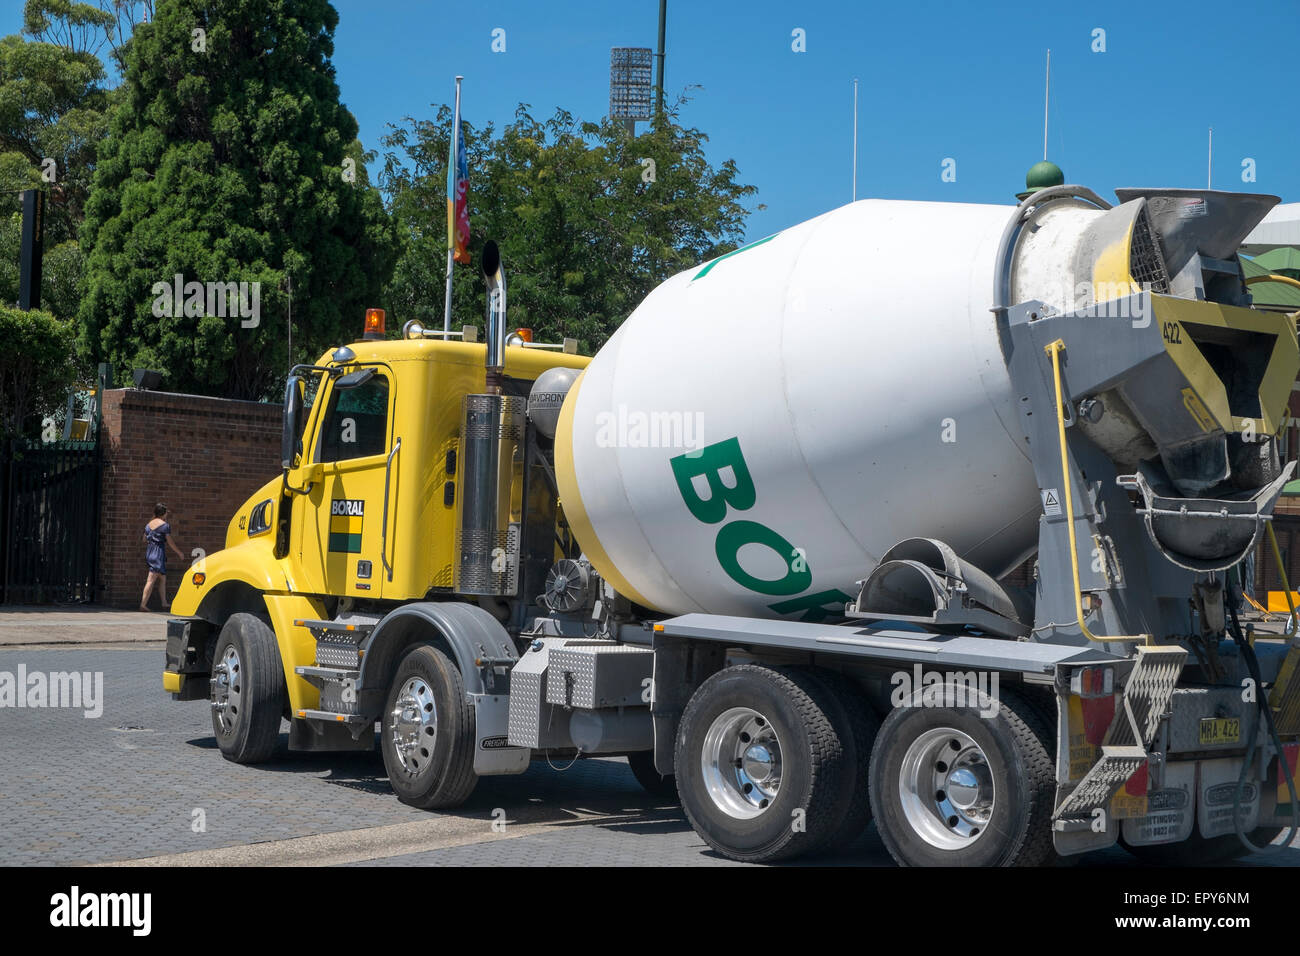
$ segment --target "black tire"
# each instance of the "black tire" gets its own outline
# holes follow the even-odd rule
[[[860,686],[850,678],[833,671],[815,670],[810,675],[825,685],[831,695],[836,712],[830,715],[849,754],[848,765],[853,770],[844,776],[843,802],[845,815],[823,845],[823,849],[831,853],[841,852],[851,848],[871,820],[869,785],[870,775],[870,760],[881,721]]]
[[[675,775],[661,775],[654,765],[654,756],[652,751],[644,751],[628,755],[627,760],[634,777],[646,792],[656,797],[670,798],[677,803],[677,787]]]
[[[835,833],[845,817],[845,778],[853,776],[849,753],[832,718],[839,703],[821,682],[801,671],[747,664],[729,667],[710,677],[696,690],[687,705],[678,730],[675,755],[678,789],[684,811],[696,832],[717,852],[731,859],[750,862],[769,862],[816,850]],[[703,764],[710,730],[739,720],[734,733],[718,731],[719,739],[745,745],[747,753],[775,744],[779,782],[766,798],[752,779],[735,772],[729,759],[730,744],[717,745],[720,768],[714,781],[717,798],[711,795]],[[746,727],[763,736],[763,742],[753,739]],[[750,781],[747,795],[742,780]]]
[[[1127,851],[1137,859],[1148,865],[1177,867],[1200,866],[1212,865],[1250,856],[1251,852],[1240,841],[1235,833],[1206,839],[1194,832],[1187,840],[1177,843],[1136,846],[1130,844],[1121,836],[1120,842]],[[1246,835],[1256,847],[1265,848],[1283,832],[1286,828],[1260,827]]]
[[[388,693],[382,720],[381,748],[390,783],[401,802],[422,809],[456,808],[468,799],[479,780],[473,769],[475,731],[474,710],[468,705],[460,672],[444,653],[431,646],[421,645],[408,652],[399,664]],[[413,745],[399,753],[394,734],[399,730]],[[406,693],[412,686],[420,688],[414,697]]]
[[[898,707],[885,719],[878,734],[872,758],[871,801],[877,829],[891,856],[902,866],[1037,866],[1054,862],[1051,825],[1055,787],[1052,735],[1038,710],[1011,691],[1001,691],[995,716],[980,717],[980,707]],[[955,811],[943,818],[936,797],[946,791],[924,792],[913,780],[925,781],[931,767],[944,774],[953,770],[943,760],[944,747],[950,748],[958,760],[967,759],[980,778],[993,781],[994,797],[987,820],[962,820]],[[918,824],[910,823],[902,794],[904,790],[918,794],[911,811]],[[918,769],[904,774],[904,761],[915,744]],[[980,753],[976,755],[958,735],[972,742]],[[963,834],[953,824],[972,827]],[[942,730],[957,731],[944,739]],[[939,755],[932,764],[927,754]]]
[[[212,708],[212,726],[218,747],[225,758],[244,765],[267,761],[276,751],[287,697],[283,667],[275,634],[268,623],[253,614],[237,612],[229,618],[219,634],[214,652],[210,701],[225,706]]]

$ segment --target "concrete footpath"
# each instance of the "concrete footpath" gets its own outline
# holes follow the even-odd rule
[[[90,645],[101,648],[116,647],[132,647],[165,642],[167,613],[160,611],[146,612],[122,610],[93,605],[53,605],[31,606],[0,606],[0,648]]]

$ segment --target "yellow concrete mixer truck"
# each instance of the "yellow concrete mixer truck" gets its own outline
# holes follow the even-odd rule
[[[249,764],[271,757],[286,719],[290,750],[372,750],[378,742],[396,797],[417,808],[456,808],[483,776],[522,773],[533,759],[623,754],[647,789],[676,794],[698,835],[725,857],[759,862],[847,846],[872,818],[891,856],[905,865],[1032,865],[1117,844],[1165,862],[1210,862],[1268,844],[1297,820],[1294,768],[1300,744],[1300,644],[1245,634],[1237,619],[1232,569],[1267,535],[1274,501],[1295,465],[1279,460],[1277,440],[1300,364],[1294,318],[1253,308],[1236,250],[1276,197],[1181,189],[1118,189],[1114,205],[1082,186],[1050,185],[1009,206],[866,200],[840,208],[667,279],[590,360],[507,336],[506,278],[494,245],[482,255],[490,296],[484,341],[457,341],[408,321],[399,340],[384,340],[380,313],[368,314],[364,337],[292,370],[285,390],[282,468],[230,521],[225,548],[187,571],[168,623],[164,688],[180,700],[209,700],[214,737],[226,759]],[[1011,589],[998,580],[1035,555],[1031,586]]]

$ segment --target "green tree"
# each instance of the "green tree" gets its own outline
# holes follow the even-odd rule
[[[109,52],[109,58],[119,75],[125,74],[126,50],[130,43],[135,29],[139,24],[154,19],[154,0],[96,0],[98,8],[109,17],[105,27]]]
[[[508,275],[511,326],[531,327],[540,341],[577,337],[587,349],[598,348],[655,285],[684,268],[735,249],[742,239],[747,210],[742,202],[757,190],[737,181],[738,169],[731,159],[714,168],[703,155],[704,133],[678,125],[679,102],[651,130],[632,138],[618,122],[580,123],[562,109],[544,123],[533,118],[524,104],[499,135],[491,124],[480,130],[464,123],[470,178],[471,254],[475,263],[486,238],[497,240]],[[408,119],[385,137],[385,161],[381,178],[403,246],[384,299],[400,323],[411,317],[440,328],[443,314],[446,252],[445,189],[451,110],[442,105],[435,121]],[[483,287],[476,270],[458,266],[453,277],[453,323],[474,325],[483,317]]]
[[[74,240],[68,240],[44,251],[41,286],[41,306],[61,320],[74,320],[78,311],[83,268],[83,261],[78,243]],[[17,212],[0,219],[0,305],[15,306],[19,295],[19,267],[21,248],[21,215]]]
[[[18,209],[16,189],[36,188],[47,190],[44,240],[47,249],[76,237],[90,186],[98,143],[106,131],[110,96],[104,87],[105,69],[94,53],[102,45],[109,16],[92,5],[64,0],[27,0],[24,10],[24,35],[10,35],[0,41],[0,216]]]
[[[365,307],[374,303],[392,267],[394,236],[379,193],[365,181],[355,118],[342,106],[331,60],[337,13],[326,0],[176,0],[159,6],[154,21],[138,25],[125,51],[123,97],[100,153],[81,238],[86,258],[86,292],[79,315],[82,348],[92,361],[112,360],[119,368],[148,367],[162,371],[169,389],[252,399],[272,397],[288,366],[285,279],[292,279],[294,360],[314,359],[325,346],[354,336]],[[259,283],[259,324],[241,315],[221,317],[186,297],[185,314],[168,313],[158,291],[179,273],[187,283]]]
[[[41,418],[58,410],[66,399],[68,391],[76,379],[78,368],[67,359],[73,348],[75,331],[71,323],[61,321],[43,310],[24,311],[0,304],[0,438],[33,437],[39,434]]]

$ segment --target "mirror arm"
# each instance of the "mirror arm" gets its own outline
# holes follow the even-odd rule
[[[314,483],[309,482],[301,488],[292,486],[288,483],[288,469],[282,472],[282,493],[289,493],[305,495],[310,493]]]

